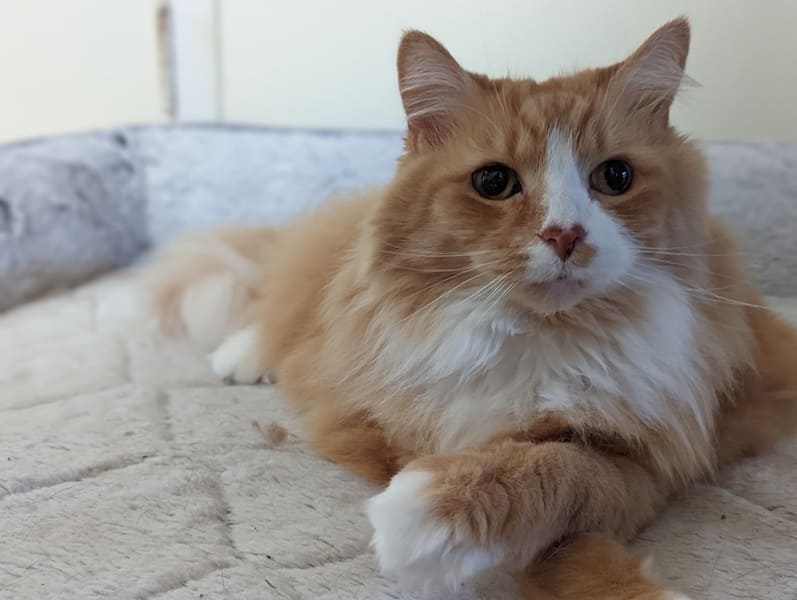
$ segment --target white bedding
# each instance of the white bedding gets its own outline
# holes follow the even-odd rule
[[[0,599],[160,598],[164,600],[229,598],[348,599],[416,598],[378,576],[361,504],[375,489],[316,456],[301,442],[299,425],[273,387],[227,387],[214,380],[203,359],[182,343],[162,340],[140,323],[131,275],[121,275],[19,308],[0,317]],[[774,454],[747,462],[722,476],[716,485],[699,486],[674,503],[637,544],[641,553],[652,553],[665,581],[696,598],[797,599],[797,438]],[[458,598],[512,599],[512,585],[499,575],[481,584],[480,591],[457,594]],[[779,300],[777,306],[797,321],[797,301]]]

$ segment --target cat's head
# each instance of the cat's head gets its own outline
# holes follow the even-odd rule
[[[529,79],[492,79],[464,70],[436,40],[415,30],[404,35],[398,54],[399,85],[408,123],[406,150],[388,193],[374,220],[378,264],[408,290],[416,290],[433,301],[444,294],[451,300],[465,298],[486,303],[506,303],[532,314],[545,315],[566,311],[588,300],[629,293],[645,282],[645,269],[673,267],[657,254],[676,247],[687,248],[701,237],[705,221],[704,164],[700,152],[669,125],[669,109],[683,81],[690,34],[687,20],[677,19],[660,28],[626,60],[608,67],[588,70],[539,82]]]

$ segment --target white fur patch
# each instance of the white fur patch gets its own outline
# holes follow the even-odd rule
[[[367,514],[374,529],[372,544],[375,549],[383,574],[394,576],[404,583],[421,586],[427,589],[443,586],[453,588],[477,574],[500,563],[504,556],[499,550],[489,550],[457,536],[453,530],[431,514],[431,508],[423,493],[432,480],[432,474],[424,471],[412,470],[402,472],[395,476],[386,490],[372,498],[367,505]]]
[[[668,276],[647,274],[654,281],[645,295],[647,320],[644,325],[626,325],[607,330],[587,327],[580,336],[563,338],[548,329],[512,336],[482,329],[483,341],[481,348],[493,349],[489,360],[478,358],[490,368],[470,371],[472,362],[464,361],[460,368],[472,374],[466,379],[448,378],[435,384],[424,397],[439,407],[444,407],[440,424],[440,448],[445,451],[481,443],[500,431],[526,421],[536,414],[552,411],[569,413],[575,418],[587,411],[598,414],[621,427],[631,416],[653,427],[666,426],[679,431],[679,415],[686,411],[707,427],[702,399],[708,391],[701,388],[704,375],[695,337],[695,319],[686,293]]]
[[[213,371],[219,378],[242,384],[253,384],[265,379],[268,368],[264,365],[259,347],[259,328],[254,325],[250,325],[227,338],[210,356],[211,367]]]
[[[549,134],[546,151],[545,191],[541,200],[547,209],[542,229],[549,227],[571,228],[576,225],[582,226],[586,233],[585,241],[596,250],[593,260],[585,267],[576,267],[570,262],[563,263],[548,244],[536,238],[528,249],[527,277],[530,283],[546,283],[565,275],[584,282],[583,291],[575,290],[563,297],[551,299],[550,313],[566,309],[589,295],[596,295],[618,281],[634,262],[635,255],[634,246],[620,224],[596,202],[592,200],[587,189],[586,176],[580,172],[570,138],[555,129]]]
[[[386,328],[374,346],[381,349],[380,359],[391,386],[417,394],[416,419],[434,418],[438,424],[438,451],[449,452],[485,442],[494,435],[552,411],[567,413],[577,422],[586,414],[597,414],[622,430],[632,422],[683,433],[682,444],[691,443],[681,425],[685,413],[708,429],[711,417],[707,410],[714,391],[707,386],[707,366],[699,351],[696,320],[688,295],[674,279],[663,271],[645,271],[645,283],[634,282],[645,316],[643,324],[638,321],[606,327],[584,316],[583,328],[564,337],[554,328],[539,326],[525,332],[515,327],[501,306],[486,307],[477,302],[453,302],[438,311],[435,327],[424,331],[422,336],[412,337],[399,328]],[[601,310],[600,301],[594,299],[596,312]]]
[[[578,167],[570,139],[555,128],[548,136],[546,149],[545,190],[542,202],[548,207],[542,229],[552,226],[567,228],[577,224],[584,225],[592,202]]]

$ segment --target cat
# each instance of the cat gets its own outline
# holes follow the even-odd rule
[[[321,455],[387,487],[366,504],[381,571],[411,585],[458,585],[495,566],[513,570],[529,598],[677,598],[656,583],[649,567],[622,548],[663,508],[669,496],[734,459],[761,451],[793,429],[797,418],[797,334],[769,310],[741,265],[728,229],[707,211],[707,166],[699,147],[671,126],[669,110],[683,82],[691,32],[683,17],[663,25],[623,62],[538,82],[530,79],[493,79],[464,70],[442,45],[423,32],[405,32],[398,51],[399,88],[407,120],[405,152],[388,187],[328,205],[280,228],[230,227],[181,240],[161,254],[149,272],[148,287],[165,329],[182,332],[211,350],[212,369],[222,378],[246,384],[273,379],[304,418],[309,441]]]

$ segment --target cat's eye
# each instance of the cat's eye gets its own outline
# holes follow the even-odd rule
[[[474,172],[471,177],[471,182],[475,190],[484,198],[490,200],[504,200],[522,191],[516,172],[507,166],[500,164],[494,164],[482,168]]]
[[[596,191],[602,194],[613,196],[619,195],[624,193],[630,188],[633,178],[633,171],[629,163],[615,158],[604,162],[594,169],[590,175],[590,186]]]

